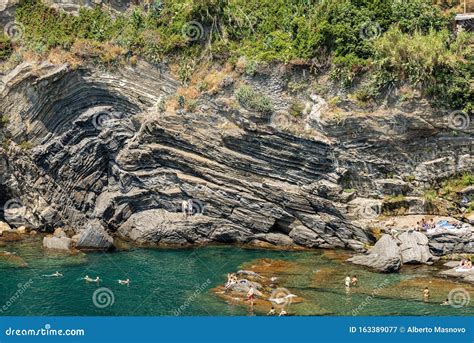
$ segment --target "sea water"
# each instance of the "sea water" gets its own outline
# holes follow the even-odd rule
[[[403,272],[395,274],[379,274],[348,264],[344,260],[331,258],[326,251],[281,251],[254,249],[229,245],[198,247],[190,249],[155,249],[135,248],[109,253],[52,254],[43,250],[40,238],[27,241],[0,245],[0,251],[12,253],[11,258],[0,258],[0,315],[5,316],[215,316],[261,315],[242,303],[230,303],[216,295],[213,288],[226,282],[226,275],[265,259],[289,261],[296,267],[275,273],[284,288],[304,299],[301,303],[289,304],[289,313],[296,315],[471,315],[474,311],[474,299],[458,308],[440,305],[452,290],[460,289],[466,291],[467,296],[472,297],[472,287],[436,277],[437,268],[424,266],[410,267]],[[345,275],[357,275],[360,286],[350,289],[344,286]],[[426,303],[422,298],[422,291],[425,285],[431,289],[431,297]],[[92,278],[100,276],[100,283],[87,283],[82,279],[87,275]],[[131,279],[129,286],[119,284],[118,279]],[[48,277],[56,271],[62,273],[63,277]]]

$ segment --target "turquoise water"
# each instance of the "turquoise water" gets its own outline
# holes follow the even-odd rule
[[[40,240],[28,242],[17,243],[0,246],[0,251],[8,251],[23,259],[27,263],[27,267],[18,267],[18,261],[0,262],[0,303],[1,315],[25,315],[46,316],[69,315],[146,316],[169,315],[195,315],[199,316],[216,315],[260,315],[259,311],[254,312],[245,306],[229,303],[217,296],[211,289],[225,282],[227,273],[237,271],[242,264],[263,258],[291,261],[297,267],[279,274],[283,286],[305,299],[302,303],[290,305],[290,313],[301,315],[353,315],[356,308],[356,315],[470,315],[474,313],[473,300],[469,306],[458,309],[439,305],[452,287],[466,287],[433,278],[433,267],[413,268],[402,274],[383,274],[373,273],[326,257],[323,251],[301,252],[286,252],[250,249],[233,246],[214,246],[189,249],[134,249],[111,253],[82,253],[74,256],[49,254],[43,251]],[[420,299],[421,290],[419,282],[413,285],[409,280],[421,280],[429,286],[431,281],[437,283],[427,304]],[[346,292],[343,282],[346,273],[358,274],[361,286],[353,291]],[[113,294],[113,302],[104,296],[98,307],[93,303],[93,295],[101,286],[109,289],[108,294]],[[99,276],[103,280],[100,284],[88,283],[81,279],[86,275],[93,277]],[[63,278],[43,277],[57,270],[64,274]],[[119,285],[117,279],[132,279],[130,286]],[[373,295],[374,289],[381,290],[370,300],[367,295]],[[110,306],[100,308],[104,303]]]

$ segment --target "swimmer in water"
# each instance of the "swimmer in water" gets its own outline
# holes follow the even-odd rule
[[[356,275],[353,275],[351,281],[351,286],[357,286],[358,282],[358,279]]]
[[[99,277],[98,276],[94,279],[90,278],[87,274],[84,278],[85,281],[88,282],[94,282],[99,283],[101,281]]]
[[[64,275],[62,274],[57,271],[56,272],[50,275],[42,275],[45,277],[61,277]]]
[[[345,281],[345,285],[346,287],[350,287],[351,281],[351,280],[350,276],[346,276]]]
[[[128,286],[130,282],[130,279],[127,278],[126,280],[118,280],[118,283],[122,285],[126,285]]]

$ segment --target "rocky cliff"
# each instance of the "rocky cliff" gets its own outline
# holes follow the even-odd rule
[[[96,230],[146,243],[185,244],[211,242],[263,242],[279,245],[331,248],[336,247],[363,250],[365,244],[374,240],[368,222],[383,212],[385,197],[392,195],[410,196],[419,200],[418,211],[428,213],[434,209],[421,199],[423,187],[433,181],[474,169],[472,124],[456,127],[456,118],[431,107],[423,98],[400,99],[368,108],[359,106],[354,102],[341,102],[336,106],[316,92],[292,94],[287,86],[289,77],[306,86],[315,81],[304,70],[277,66],[259,72],[256,76],[227,74],[213,92],[201,92],[192,109],[166,107],[170,100],[175,98],[180,84],[166,65],[152,66],[144,62],[111,70],[87,65],[75,69],[66,64],[56,65],[44,63],[22,63],[2,77],[0,109],[9,119],[2,133],[5,142],[1,152],[3,217],[13,225],[19,220],[22,224],[48,231],[58,226],[69,226],[76,232]],[[271,99],[274,109],[270,112],[255,111],[235,97],[236,88],[244,82]],[[296,118],[289,114],[290,103],[298,98],[306,105],[302,115]],[[192,198],[195,215],[187,217],[181,213],[181,202]]]

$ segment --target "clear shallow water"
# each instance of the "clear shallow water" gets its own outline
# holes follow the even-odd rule
[[[422,267],[412,268],[402,274],[378,274],[343,263],[328,257],[325,251],[303,252],[286,252],[241,248],[233,246],[218,246],[189,249],[134,249],[112,253],[90,253],[71,256],[49,254],[43,251],[40,240],[32,242],[11,244],[0,246],[0,251],[8,251],[23,259],[29,266],[20,268],[18,259],[0,259],[0,315],[34,315],[38,316],[69,315],[145,316],[168,315],[256,315],[244,306],[228,303],[213,293],[211,289],[226,282],[226,274],[259,262],[263,258],[290,261],[292,267],[274,274],[279,277],[282,286],[306,300],[301,303],[290,305],[290,313],[303,315],[474,315],[474,294],[468,286],[432,277],[434,267]],[[470,306],[458,309],[439,305],[447,296],[450,290],[458,287],[465,288],[472,298]],[[114,303],[101,309],[93,304],[93,293],[101,287],[106,287],[113,293]],[[360,286],[347,292],[343,284],[346,273],[359,275]],[[426,284],[431,290],[431,299],[427,304],[421,300],[421,291]],[[99,285],[81,280],[86,274],[92,277],[100,276],[103,281]],[[42,277],[57,270],[64,274],[63,278]],[[119,285],[117,279],[132,279],[130,286]],[[99,305],[111,302],[104,295]],[[31,279],[33,283],[21,287]]]

